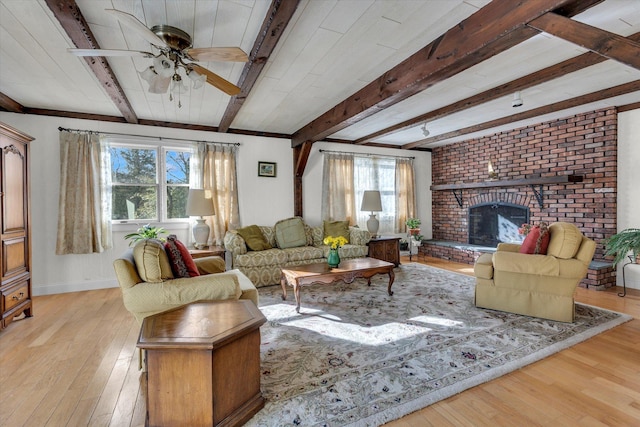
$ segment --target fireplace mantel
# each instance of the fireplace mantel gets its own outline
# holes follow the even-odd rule
[[[433,191],[451,190],[453,193],[460,207],[462,207],[462,189],[486,188],[505,187],[527,186],[531,187],[541,208],[543,207],[544,198],[542,186],[549,184],[574,183],[583,182],[583,175],[561,175],[549,177],[541,177],[506,180],[493,180],[481,182],[446,184],[433,185],[429,188]]]
[[[507,187],[550,184],[561,183],[574,183],[583,181],[583,175],[559,175],[558,176],[529,178],[509,180],[495,180],[480,182],[465,183],[449,184],[433,185],[429,188],[433,191],[452,190],[469,189],[499,187]]]

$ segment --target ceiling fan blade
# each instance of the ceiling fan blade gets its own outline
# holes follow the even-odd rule
[[[190,64],[190,67],[199,74],[205,75],[207,79],[207,82],[217,88],[231,96],[239,94],[241,90],[240,88],[223,78],[207,69],[196,64]]]
[[[248,55],[241,49],[237,47],[210,47],[208,48],[194,48],[188,49],[184,52],[196,61],[206,62],[213,61],[248,62]]]
[[[97,49],[70,49],[72,48],[66,50],[72,54],[78,56],[99,56],[103,57],[112,56],[120,56],[124,57],[129,56],[137,56],[150,58],[155,56],[149,52],[127,50]]]
[[[133,15],[114,9],[106,9],[105,11],[111,14],[122,23],[148,41],[156,46],[163,47],[167,47],[165,42],[148,28]]]

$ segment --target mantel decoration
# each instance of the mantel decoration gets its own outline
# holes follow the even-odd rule
[[[331,236],[327,236],[323,241],[324,244],[329,246],[329,253],[327,259],[327,263],[331,268],[335,268],[339,266],[340,260],[339,253],[338,249],[347,243],[346,237],[340,236],[335,237]]]
[[[139,228],[138,228],[136,232],[125,235],[123,239],[130,240],[129,246],[141,240],[150,239],[157,239],[161,241],[166,240],[160,235],[168,233],[164,228],[154,226],[147,224]]]

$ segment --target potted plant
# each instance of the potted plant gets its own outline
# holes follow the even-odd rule
[[[423,235],[419,234],[415,235],[412,236],[412,237],[415,242],[416,247],[417,246],[420,246],[424,237]]]
[[[638,257],[640,254],[640,229],[634,228],[628,228],[610,237],[605,240],[605,255],[614,257],[613,263],[614,267],[628,256],[632,263],[637,263]],[[628,255],[630,251],[633,255]]]
[[[165,229],[161,227],[152,226],[148,224],[138,228],[136,232],[125,235],[123,239],[130,240],[129,246],[141,240],[150,239],[157,239],[161,241],[166,240],[160,235],[168,233]]]
[[[421,220],[417,218],[411,218],[407,219],[406,224],[408,228],[411,235],[418,235],[420,231]]]

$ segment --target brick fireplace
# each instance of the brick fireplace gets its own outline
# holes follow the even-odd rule
[[[429,255],[472,264],[480,253],[472,247],[463,245],[469,243],[469,207],[484,204],[516,204],[529,209],[529,223],[564,221],[573,223],[587,236],[596,241],[597,248],[589,275],[582,285],[611,286],[615,284],[615,275],[609,261],[605,261],[603,239],[616,233],[617,160],[617,112],[614,107],[590,112],[436,148],[432,152],[432,179],[434,187],[450,184],[489,183],[488,166],[489,160],[499,177],[487,187],[432,191],[433,211],[433,242],[426,242],[421,248],[421,252]],[[583,177],[581,182],[564,182],[531,185],[519,184],[522,180],[545,179],[564,175]],[[509,183],[502,187],[501,182]]]

